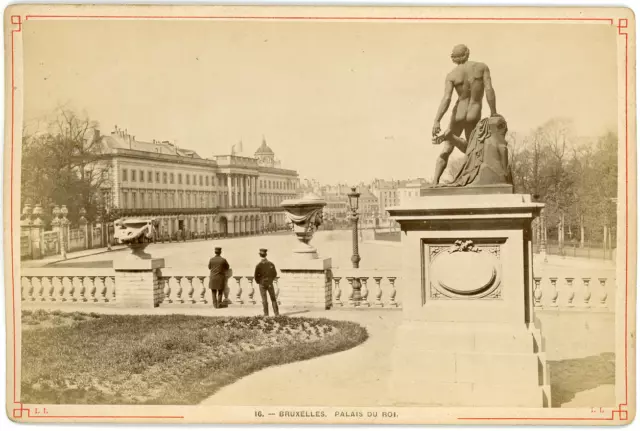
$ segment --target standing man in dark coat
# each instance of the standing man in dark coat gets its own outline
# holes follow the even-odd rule
[[[227,280],[227,273],[230,267],[226,259],[221,256],[222,249],[219,247],[215,247],[215,256],[210,259],[208,266],[210,273],[210,278],[209,287],[212,291],[212,300],[214,308],[220,308],[223,304],[223,295]]]
[[[262,300],[264,316],[269,317],[269,309],[267,299],[267,292],[269,294],[275,316],[279,316],[279,311],[273,282],[277,276],[277,272],[274,264],[267,259],[267,249],[260,249],[259,254],[262,259],[256,266],[254,276],[256,283],[258,283]]]

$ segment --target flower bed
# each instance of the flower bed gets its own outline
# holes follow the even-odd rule
[[[177,315],[151,316],[107,315],[24,310],[23,314],[22,357],[22,402],[29,403],[71,404],[196,404],[222,387],[263,368],[312,358],[349,349],[367,340],[367,331],[356,323],[319,319],[282,317],[270,319],[258,317],[214,317]]]

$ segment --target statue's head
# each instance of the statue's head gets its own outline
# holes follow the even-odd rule
[[[467,46],[463,44],[459,44],[454,47],[452,51],[451,56],[452,61],[456,64],[463,64],[468,60],[470,52]]]
[[[488,124],[491,131],[495,132],[504,137],[508,130],[506,119],[500,115],[489,117]]]

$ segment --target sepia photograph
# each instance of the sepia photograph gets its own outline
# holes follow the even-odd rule
[[[173,6],[43,5],[10,5],[5,11],[4,271],[7,336],[7,413],[12,422],[95,422],[261,424],[464,424],[623,425],[635,419],[636,201],[635,15],[626,8],[445,7]]]

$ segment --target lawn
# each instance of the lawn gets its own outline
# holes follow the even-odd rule
[[[368,336],[364,328],[352,322],[318,319],[283,317],[268,319],[257,317],[214,317],[175,315],[153,316],[107,315],[23,310],[22,319],[22,402],[38,404],[169,404],[188,405],[197,404],[224,386],[266,367],[304,360],[349,349],[365,341]]]

